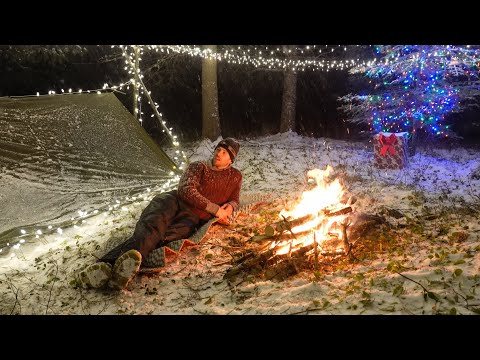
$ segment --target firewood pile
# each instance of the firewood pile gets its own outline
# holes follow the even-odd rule
[[[231,236],[227,238],[236,250],[230,253],[232,258],[230,262],[232,266],[226,271],[224,278],[233,282],[242,281],[252,276],[267,280],[282,280],[306,270],[311,271],[325,272],[330,271],[340,263],[351,263],[356,260],[353,249],[360,238],[377,224],[382,223],[383,219],[377,216],[361,214],[354,214],[352,206],[356,199],[349,198],[345,203],[340,203],[336,209],[323,209],[321,215],[325,218],[332,218],[342,215],[342,221],[334,225],[333,230],[321,239],[316,239],[316,233],[311,230],[293,233],[292,229],[309,221],[319,214],[312,214],[296,219],[285,219],[278,221],[280,211],[286,201],[279,199],[259,204],[248,213],[238,217]]]

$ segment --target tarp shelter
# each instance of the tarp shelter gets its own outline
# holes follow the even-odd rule
[[[175,163],[149,136],[113,93],[90,93],[14,98],[0,98],[0,248],[20,234],[20,229],[37,225],[60,224],[79,216],[78,211],[90,212],[110,202],[143,192],[148,188],[158,188],[173,178],[172,172],[176,172]]]

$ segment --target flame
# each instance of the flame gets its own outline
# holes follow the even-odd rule
[[[311,214],[317,213],[323,209],[330,207],[339,203],[345,191],[344,187],[340,183],[338,179],[334,179],[333,181],[329,181],[330,176],[334,173],[333,167],[328,164],[326,170],[314,169],[307,172],[307,178],[314,179],[317,185],[311,190],[303,192],[299,203],[292,211],[282,210],[280,216],[286,217],[299,218]]]
[[[312,244],[314,240],[313,232],[315,232],[315,236],[318,243],[326,240],[329,235],[333,233],[337,235],[340,240],[342,237],[342,232],[337,226],[347,215],[342,215],[331,217],[326,217],[324,211],[330,209],[334,209],[343,206],[341,199],[345,193],[345,189],[338,179],[334,179],[334,168],[328,164],[325,170],[314,169],[307,172],[307,179],[315,179],[316,185],[313,189],[303,192],[299,201],[291,210],[283,209],[278,216],[283,219],[298,219],[312,214],[315,216],[312,220],[292,228],[294,234],[311,230],[309,235],[302,238],[272,243],[271,248],[277,247],[276,254],[285,254],[296,249],[295,248]]]

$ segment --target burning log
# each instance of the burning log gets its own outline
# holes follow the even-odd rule
[[[315,214],[311,214],[295,219],[289,220],[285,219],[281,221],[269,225],[273,228],[274,232],[282,233],[286,231],[291,231],[291,229],[295,227],[311,221],[315,219],[317,215]],[[321,215],[319,216],[332,217],[344,215],[353,211],[352,206],[347,206],[341,209],[333,211],[331,210],[325,209],[318,213]]]
[[[257,249],[257,253],[245,255],[234,262],[234,266],[228,269],[224,277],[228,279],[242,272],[250,272],[260,270],[264,270],[268,267],[267,271],[274,274],[283,273],[296,273],[301,265],[311,268],[310,256],[304,256],[309,252],[315,255],[315,270],[319,270],[319,255],[333,255],[350,254],[351,248],[345,232],[350,223],[340,223],[347,214],[353,212],[352,205],[356,202],[356,198],[352,196],[342,198],[344,191],[343,186],[338,180],[332,177],[333,169],[330,165],[326,170],[314,169],[307,173],[307,179],[315,179],[316,187],[304,192],[301,200],[292,211],[282,210],[281,215],[284,219],[266,226],[263,234],[257,234],[250,238],[252,246],[269,243],[269,248]],[[313,242],[309,235],[313,231]],[[276,246],[272,246],[272,241],[275,241]],[[302,242],[304,236],[307,240]],[[342,252],[342,239],[344,251]],[[300,216],[308,212],[308,215]],[[343,234],[339,234],[341,230]]]
[[[281,233],[285,231],[291,231],[291,229],[295,227],[303,224],[307,222],[315,219],[315,215],[314,214],[310,214],[296,219],[288,220],[284,218],[284,220],[271,224],[271,227],[277,232]]]
[[[267,268],[268,278],[277,277],[283,274],[289,276],[298,272],[297,264],[302,264],[302,259],[306,263],[307,261],[304,256],[309,252],[313,250],[315,258],[315,270],[318,271],[319,267],[319,255],[326,256],[343,256],[347,255],[349,259],[353,259],[353,255],[351,251],[352,247],[348,240],[347,229],[350,225],[349,220],[340,224],[342,229],[342,239],[340,240],[335,233],[329,234],[330,240],[334,245],[333,249],[318,249],[319,244],[316,238],[316,233],[314,232],[314,241],[309,245],[293,248],[291,243],[287,245],[283,242],[279,241],[279,245],[264,251],[257,255],[250,253],[237,260],[234,266],[227,270],[224,276],[225,279],[231,279],[237,275],[244,272],[248,273],[255,272],[259,272]],[[289,250],[285,253],[281,254],[277,253],[280,247],[289,246]],[[335,247],[335,243],[343,241],[343,250],[341,251]]]
[[[324,216],[328,217],[332,217],[346,214],[352,212],[353,210],[351,206],[348,206],[341,209],[335,211],[323,210],[324,212]]]

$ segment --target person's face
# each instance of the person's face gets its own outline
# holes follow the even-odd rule
[[[222,147],[219,147],[215,149],[213,156],[213,165],[218,168],[223,168],[228,166],[231,164],[231,160],[229,154],[226,149]]]

